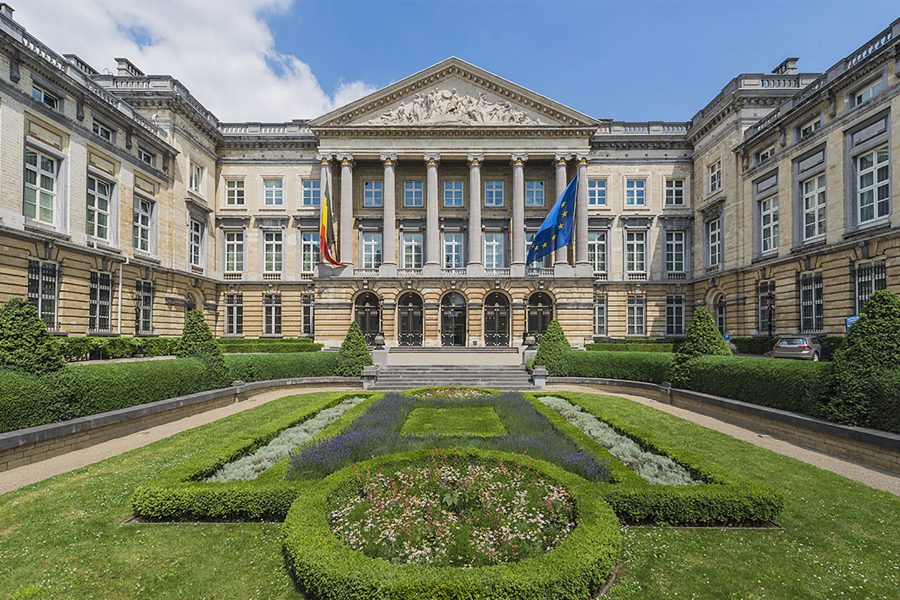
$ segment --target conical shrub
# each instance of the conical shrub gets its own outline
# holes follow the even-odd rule
[[[352,377],[361,375],[363,367],[374,364],[364,336],[357,322],[353,321],[350,326],[341,347],[339,353],[340,359],[338,367],[338,375]]]
[[[684,382],[683,366],[693,358],[708,355],[721,355],[730,356],[732,353],[727,343],[718,328],[712,315],[706,308],[701,307],[696,310],[687,330],[685,341],[680,345],[673,362],[670,378],[673,384],[679,384]]]
[[[561,326],[557,320],[552,320],[542,337],[537,354],[534,360],[534,365],[540,365],[546,367],[550,374],[560,376],[565,374],[565,353],[571,349],[571,346],[567,339]]]
[[[194,308],[186,313],[182,337],[177,348],[177,356],[185,358],[196,358],[206,362],[209,376],[215,385],[227,385],[229,378],[223,355],[201,311]]]

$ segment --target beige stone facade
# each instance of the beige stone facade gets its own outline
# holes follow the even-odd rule
[[[894,175],[900,154],[898,21],[823,74],[799,74],[792,58],[769,74],[740,74],[689,121],[628,123],[590,117],[453,57],[319,118],[281,123],[223,123],[170,76],[147,76],[123,58],[115,75],[99,73],[73,55],[60,56],[27,33],[4,5],[0,13],[0,167],[4,176],[0,192],[0,300],[27,295],[36,303],[51,330],[68,335],[173,335],[180,332],[186,307],[201,307],[219,336],[309,336],[335,346],[355,318],[373,340],[381,333],[387,345],[517,345],[557,317],[576,346],[595,339],[680,337],[696,306],[712,308],[724,330],[737,337],[802,332],[836,334],[873,288],[900,288],[900,216]],[[574,244],[539,264],[525,265],[528,242],[567,183],[578,175]],[[325,192],[331,201],[341,268],[321,263],[318,250],[319,205]]]

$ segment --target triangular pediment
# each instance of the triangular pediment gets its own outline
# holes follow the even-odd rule
[[[457,58],[449,58],[433,66],[311,121],[312,128],[377,128],[418,127],[567,128],[596,127],[598,120],[486,71]]]

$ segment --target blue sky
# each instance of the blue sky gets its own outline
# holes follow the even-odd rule
[[[284,14],[262,15],[274,34],[276,50],[297,56],[309,64],[323,88],[330,91],[342,82],[363,81],[379,88],[452,55],[454,55],[593,116],[626,120],[687,120],[739,72],[768,72],[787,56],[800,56],[800,71],[819,73],[875,35],[900,15],[900,2],[879,0],[815,1],[620,1],[456,0],[452,2],[419,0],[296,0]]]

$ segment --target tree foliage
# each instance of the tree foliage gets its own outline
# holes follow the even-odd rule
[[[357,322],[353,321],[348,329],[347,335],[342,343],[339,353],[340,359],[338,367],[338,375],[352,377],[361,375],[363,367],[374,364],[364,336]]]
[[[686,339],[679,347],[674,359],[671,374],[672,383],[682,383],[685,379],[683,366],[692,359],[700,356],[717,355],[729,356],[732,354],[730,348],[719,331],[712,314],[705,308],[701,307],[696,309],[695,313],[686,333]]]
[[[564,374],[565,358],[566,352],[572,348],[567,339],[561,326],[557,320],[552,320],[548,325],[547,329],[542,337],[537,354],[534,360],[534,365],[540,365],[546,367],[549,373],[557,375]]]
[[[213,337],[212,333],[201,311],[194,309],[187,312],[181,339],[177,349],[177,356],[184,358],[197,358],[203,361],[210,370],[210,377],[224,385],[228,383],[228,370],[225,365],[224,358],[220,348]]]
[[[39,375],[59,370],[64,365],[58,345],[48,332],[46,325],[41,319],[36,308],[27,299],[14,299],[9,301],[0,308],[0,365],[18,371]]]

